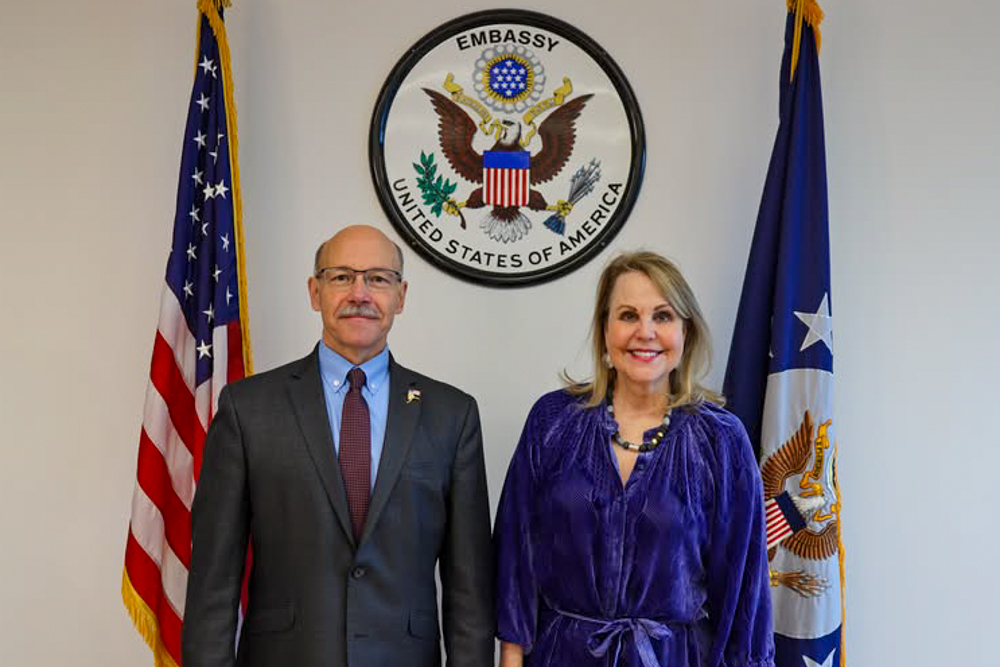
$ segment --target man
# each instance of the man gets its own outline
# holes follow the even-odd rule
[[[287,667],[372,667],[441,665],[435,566],[439,562],[442,585],[443,635],[449,666],[485,666],[493,664],[495,620],[489,512],[478,409],[473,397],[402,367],[388,354],[387,337],[395,316],[403,311],[407,288],[400,249],[374,227],[356,226],[345,228],[320,247],[308,286],[313,309],[322,313],[322,340],[306,358],[225,387],[207,436],[203,466],[192,510],[192,549],[183,633],[183,667],[262,666]],[[234,656],[241,579],[248,539],[252,540],[253,565],[249,586],[249,607]]]

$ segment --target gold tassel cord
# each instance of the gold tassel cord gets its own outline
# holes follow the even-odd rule
[[[239,175],[238,160],[237,118],[233,83],[231,69],[231,59],[225,27],[218,10],[218,6],[230,7],[230,0],[198,0],[198,8],[207,18],[218,43],[220,56],[226,106],[228,137],[234,211],[235,241],[238,265],[238,276],[244,370],[246,376],[253,374],[252,354],[250,346],[249,315],[248,307],[242,207],[242,195]]]
[[[818,53],[821,47],[821,33],[819,27],[824,18],[824,13],[816,0],[787,0],[788,11],[794,12],[796,20],[790,68],[790,81],[794,80],[801,44],[801,36],[803,23],[812,27]]]
[[[135,590],[128,577],[127,571],[123,571],[121,594],[123,601],[137,631],[153,652],[155,667],[178,667],[164,645],[159,629],[159,624],[155,614]]]

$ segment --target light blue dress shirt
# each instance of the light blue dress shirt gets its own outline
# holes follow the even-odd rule
[[[389,350],[387,345],[379,354],[358,367],[366,374],[366,383],[361,392],[369,408],[371,436],[371,489],[374,488],[385,436],[389,397]],[[351,362],[329,348],[322,341],[319,346],[319,362],[327,410],[336,453],[339,455],[339,438],[343,403],[350,386],[347,376],[350,370],[355,367]]]

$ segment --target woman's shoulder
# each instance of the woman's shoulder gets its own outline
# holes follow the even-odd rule
[[[538,431],[547,432],[554,427],[559,428],[587,410],[585,404],[587,399],[585,395],[574,394],[564,389],[559,389],[544,394],[535,401],[529,413],[527,422],[529,427]]]
[[[703,401],[697,404],[680,408],[680,410],[689,415],[692,426],[714,433],[732,434],[738,436],[745,433],[744,426],[737,416],[723,407],[707,401]]]
[[[573,448],[586,439],[586,435],[596,430],[600,431],[603,420],[598,411],[604,412],[602,407],[586,407],[588,396],[575,394],[563,389],[545,393],[536,400],[527,418],[524,435],[528,437],[535,456],[542,458],[538,463],[542,463],[557,452],[565,456],[567,447]]]
[[[710,402],[703,402],[698,404],[677,409],[674,414],[681,418],[675,419],[686,437],[712,458],[726,460],[752,453],[745,427],[737,416],[722,407]]]
[[[587,395],[581,395],[572,393],[566,389],[558,389],[546,393],[540,396],[535,402],[531,410],[532,413],[550,414],[563,412],[572,406],[582,407],[587,399]]]

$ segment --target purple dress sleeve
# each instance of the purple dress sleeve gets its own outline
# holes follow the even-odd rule
[[[773,664],[774,654],[769,574],[766,546],[762,483],[757,462],[743,426],[734,416],[719,410],[719,418],[728,428],[719,429],[714,445],[716,461],[715,472],[715,508],[707,568],[708,601],[715,630],[710,663],[728,667],[767,667]]]
[[[510,463],[499,504],[494,536],[498,561],[498,639],[520,645],[527,654],[534,645],[538,610],[538,588],[533,566],[532,511],[532,499],[537,497],[535,491],[536,477],[532,459],[533,441],[538,431],[537,425],[539,408],[536,404],[529,415],[517,447]]]

